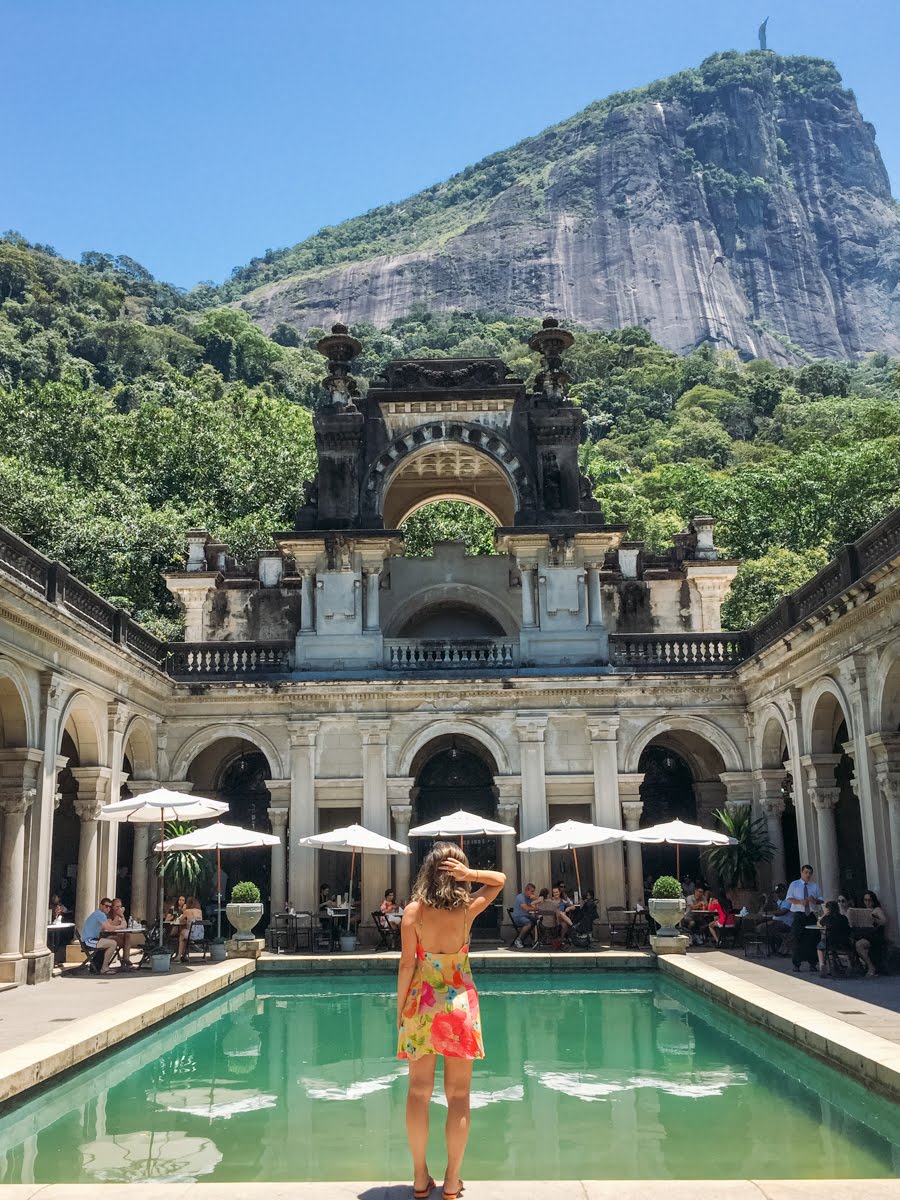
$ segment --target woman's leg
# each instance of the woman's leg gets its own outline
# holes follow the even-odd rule
[[[424,1189],[429,1179],[427,1164],[427,1144],[429,1128],[429,1107],[434,1085],[436,1055],[428,1055],[421,1058],[409,1061],[409,1075],[406,1114],[407,1133],[414,1167],[414,1186],[416,1190]]]
[[[444,1057],[444,1089],[448,1107],[445,1131],[447,1154],[447,1166],[444,1181],[444,1190],[451,1193],[458,1190],[462,1161],[470,1128],[470,1092],[473,1061],[468,1059],[449,1058]]]
[[[825,952],[823,948],[819,947],[817,949],[818,963],[820,971],[824,973],[825,969]]]

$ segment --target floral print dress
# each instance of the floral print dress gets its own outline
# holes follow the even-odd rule
[[[484,1057],[478,994],[473,981],[468,955],[469,920],[466,913],[463,945],[454,955],[427,951],[422,945],[420,918],[416,923],[417,946],[415,970],[402,1012],[397,1057],[403,1059],[415,1059],[434,1054],[463,1059],[479,1059]]]

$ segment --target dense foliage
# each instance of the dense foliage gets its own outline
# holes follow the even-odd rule
[[[9,234],[0,243],[0,519],[44,552],[65,561],[76,575],[162,632],[176,628],[177,615],[159,573],[181,556],[185,529],[204,525],[244,557],[269,544],[270,531],[290,525],[315,462],[310,413],[325,366],[313,347],[322,329],[301,335],[284,325],[267,338],[237,309],[206,310],[125,258],[89,253],[79,266]],[[655,344],[643,328],[580,333],[567,357],[573,395],[588,417],[581,461],[610,522],[630,524],[631,536],[658,551],[699,511],[717,517],[716,542],[725,553],[745,560],[724,611],[731,628],[748,624],[900,501],[900,363],[878,354],[856,364],[813,361],[795,370],[702,349],[681,357]],[[354,368],[363,388],[390,358],[497,355],[520,377],[532,378],[538,366],[526,343],[535,322],[480,313],[434,313],[422,308],[382,329],[355,327],[365,347]],[[410,549],[422,554],[439,538],[464,537],[471,553],[490,550],[490,519],[469,505],[445,504],[421,509],[407,524]]]
[[[294,247],[270,249],[244,266],[235,267],[230,278],[219,290],[205,284],[196,293],[205,302],[214,294],[221,300],[232,300],[256,288],[294,275],[315,272],[333,265],[442,245],[446,240],[480,220],[498,196],[511,187],[528,188],[539,207],[551,165],[566,157],[570,174],[577,174],[579,154],[606,136],[608,120],[612,112],[651,101],[683,104],[692,111],[699,134],[714,108],[733,99],[735,91],[749,89],[761,94],[766,104],[803,96],[840,103],[845,96],[837,68],[829,61],[803,56],[783,57],[771,51],[723,52],[711,56],[697,66],[642,87],[612,94],[553,127],[485,159],[399,203],[386,204],[336,226],[327,226]],[[684,172],[702,174],[707,190],[732,199],[740,192],[749,196],[765,194],[767,181],[744,174],[732,175],[718,163],[702,161],[691,148],[684,149]]]

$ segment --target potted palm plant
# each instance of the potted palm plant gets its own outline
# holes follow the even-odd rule
[[[226,915],[235,930],[234,941],[253,941],[252,930],[264,914],[260,891],[256,884],[248,881],[243,881],[234,885],[231,894],[231,901],[226,907]]]
[[[202,893],[211,876],[211,863],[200,852],[187,850],[167,851],[163,861],[157,864],[157,873],[160,878],[160,886],[164,892],[187,895]],[[164,941],[164,930],[160,928],[160,945],[151,955],[151,970],[155,973],[168,973],[171,960],[171,951]],[[194,830],[193,823],[167,822],[165,828],[165,838],[167,843]]]
[[[742,904],[749,904],[754,893],[759,888],[758,869],[761,864],[772,860],[775,846],[769,841],[765,819],[752,817],[748,805],[736,808],[717,810],[713,813],[725,833],[735,839],[735,844],[712,847],[705,852],[704,858],[708,866],[717,873],[723,887],[735,890],[734,900]]]

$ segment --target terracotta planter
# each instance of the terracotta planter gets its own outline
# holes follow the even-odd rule
[[[656,936],[661,937],[673,937],[678,936],[679,932],[678,926],[685,911],[686,905],[684,898],[655,898],[650,897],[648,904],[650,915],[660,926]]]
[[[226,907],[226,915],[235,930],[234,941],[253,941],[252,931],[263,915],[263,905],[259,903],[229,903]]]

